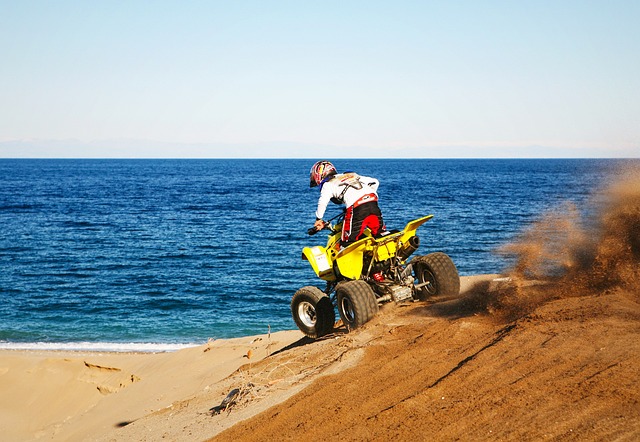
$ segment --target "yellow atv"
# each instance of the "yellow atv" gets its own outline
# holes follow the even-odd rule
[[[308,261],[318,277],[327,283],[324,291],[314,286],[305,286],[295,293],[291,302],[291,309],[294,320],[302,332],[312,339],[328,334],[334,327],[336,306],[343,322],[349,330],[360,327],[376,315],[380,304],[392,301],[399,303],[424,299],[436,295],[457,295],[461,287],[457,268],[449,256],[441,252],[437,252],[407,260],[417,249],[420,242],[415,230],[434,216],[429,215],[409,222],[402,231],[386,231],[375,237],[366,230],[365,237],[342,249],[340,240],[344,213],[338,215],[336,225],[326,223],[324,228],[331,230],[326,246],[304,247],[301,258]],[[311,236],[319,231],[312,228],[308,232]]]

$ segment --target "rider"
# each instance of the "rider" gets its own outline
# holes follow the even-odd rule
[[[353,172],[346,172],[339,175],[333,164],[328,161],[317,161],[310,170],[310,187],[320,186],[320,193],[316,213],[315,229],[320,230],[325,227],[326,223],[322,218],[330,201],[336,204],[344,204],[346,209],[341,238],[341,245],[345,246],[361,238],[366,228],[369,228],[374,236],[382,232],[385,228],[381,212],[377,203],[378,199],[377,191],[379,184],[378,179],[359,175]]]

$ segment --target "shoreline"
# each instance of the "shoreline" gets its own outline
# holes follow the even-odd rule
[[[0,352],[5,351],[15,351],[70,352],[107,353],[139,353],[143,354],[173,352],[205,345],[207,343],[178,344],[152,343],[132,343],[100,342],[96,343],[88,342],[76,342],[54,343],[39,342],[29,343],[0,342]]]
[[[149,415],[168,409],[181,402],[207,392],[221,391],[215,397],[227,395],[221,389],[222,382],[245,366],[255,365],[269,356],[304,339],[304,335],[298,330],[287,330],[235,338],[218,339],[176,350],[158,352],[51,349],[0,349],[0,427],[6,440],[98,440],[114,432],[116,423],[123,426]],[[461,293],[470,288],[475,282],[499,275],[461,276]]]

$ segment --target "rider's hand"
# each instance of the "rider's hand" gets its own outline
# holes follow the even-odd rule
[[[319,231],[323,229],[325,226],[325,221],[321,220],[316,220],[314,224],[314,228]]]

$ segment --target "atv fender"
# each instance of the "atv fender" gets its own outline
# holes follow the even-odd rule
[[[324,280],[331,281],[335,280],[335,275],[333,271],[333,262],[327,254],[327,248],[320,246],[316,246],[312,247],[305,247],[302,251],[302,259],[308,261],[319,278],[324,279]]]
[[[364,238],[351,244],[339,252],[336,257],[336,263],[341,275],[349,279],[357,280],[361,278],[363,266],[363,256],[365,251],[372,241],[373,239],[369,237]]]
[[[428,215],[409,222],[404,229],[401,239],[401,243],[406,243],[409,239],[414,236],[417,229],[423,224],[433,218],[433,215]]]

